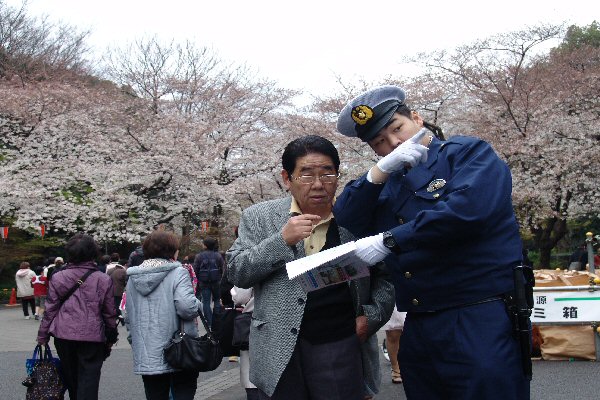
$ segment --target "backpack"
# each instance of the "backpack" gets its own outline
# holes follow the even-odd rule
[[[221,277],[220,270],[219,266],[217,262],[217,257],[221,257],[212,251],[213,254],[207,253],[205,256],[203,252],[199,257],[200,258],[198,267],[196,273],[198,281],[203,282],[211,282],[220,281]]]

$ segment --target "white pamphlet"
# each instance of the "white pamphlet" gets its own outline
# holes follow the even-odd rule
[[[307,292],[354,279],[369,276],[369,265],[356,256],[356,247],[355,242],[350,242],[334,247],[303,258],[286,263],[286,268],[289,279],[297,279],[305,291]]]

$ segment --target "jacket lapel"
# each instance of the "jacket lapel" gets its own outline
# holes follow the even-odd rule
[[[287,222],[289,218],[289,212],[291,204],[291,197],[288,197],[281,200],[273,211],[273,217],[272,221],[274,230],[280,231]]]
[[[291,216],[290,214],[290,210],[292,198],[288,196],[280,201],[277,206],[273,211],[273,217],[272,221],[274,230],[279,232],[287,222]],[[295,259],[301,258],[305,256],[304,241],[302,240],[292,247],[294,249]]]

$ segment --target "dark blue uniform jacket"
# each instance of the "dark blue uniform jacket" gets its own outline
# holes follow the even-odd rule
[[[364,176],[348,184],[336,201],[333,212],[339,225],[345,227],[358,237],[370,236],[385,231],[391,231],[400,248],[400,253],[388,256],[385,260],[392,274],[396,290],[396,303],[400,311],[434,311],[472,303],[513,290],[512,268],[521,262],[521,242],[511,200],[512,180],[508,167],[496,154],[489,144],[479,139],[468,137],[454,137],[446,141],[433,140],[428,153],[428,161],[407,171],[393,173],[385,184],[372,184]],[[437,181],[438,186],[430,183],[440,179],[446,182]]]

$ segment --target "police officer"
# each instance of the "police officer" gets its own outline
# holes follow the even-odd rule
[[[335,204],[333,212],[337,221],[361,239],[356,242],[358,256],[371,264],[385,259],[391,271],[396,291],[397,310],[408,312],[399,353],[402,377],[408,399],[529,399],[529,379],[522,365],[521,352],[505,302],[514,292],[513,268],[520,264],[522,251],[518,225],[513,211],[511,197],[512,182],[509,168],[495,153],[489,144],[476,138],[456,136],[444,141],[439,128],[426,122],[405,104],[405,91],[395,86],[381,86],[361,94],[349,102],[340,113],[336,127],[343,135],[357,137],[368,144],[381,158],[365,175],[347,185]]]

